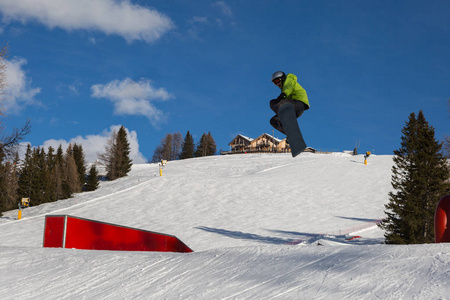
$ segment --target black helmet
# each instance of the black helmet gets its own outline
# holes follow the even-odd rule
[[[286,76],[284,72],[280,71],[276,71],[278,72],[273,73],[272,78],[271,80],[273,81],[278,78],[279,78],[283,81],[284,80]]]

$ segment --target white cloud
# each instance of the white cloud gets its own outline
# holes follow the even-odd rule
[[[107,142],[110,138],[113,131],[118,132],[120,125],[112,125],[108,130],[104,130],[101,134],[97,135],[78,136],[73,138],[68,141],[61,139],[57,140],[53,139],[45,141],[43,145],[47,152],[49,146],[53,147],[56,151],[60,144],[65,151],[69,144],[75,144],[82,145],[85,156],[87,162],[92,163],[96,161],[99,153],[105,153],[105,147],[107,144]],[[143,154],[139,152],[139,144],[136,131],[130,131],[125,128],[127,133],[128,141],[130,145],[130,157],[135,164],[144,163],[147,161]]]
[[[188,21],[189,24],[198,24],[196,23],[204,24],[208,24],[209,22],[207,17],[201,17],[195,16],[189,20]]]
[[[216,17],[212,16],[206,17],[199,16],[195,16],[190,19],[187,22],[189,26],[187,30],[188,36],[194,39],[201,40],[203,39],[201,38],[203,31],[207,28],[217,28],[224,29],[225,24],[221,17]],[[223,15],[232,21],[233,19],[233,13],[230,7],[223,1],[219,1],[209,4],[218,10]],[[234,22],[231,23],[233,26]]]
[[[5,71],[5,80],[6,84],[5,91],[5,95],[1,98],[3,99],[2,103],[3,109],[8,113],[17,113],[26,106],[40,104],[36,99],[35,101],[35,96],[40,93],[41,88],[31,88],[31,79],[27,78],[26,74],[22,67],[28,62],[22,58],[14,58],[11,60],[4,60],[6,68]]]
[[[219,1],[212,4],[210,5],[215,6],[216,6],[220,8],[223,14],[229,17],[232,17],[232,11],[230,7],[223,1]]]
[[[61,83],[57,85],[56,90],[60,93],[64,95],[70,94],[73,95],[80,95],[80,88],[82,87],[82,83],[79,81],[74,81],[73,83],[67,84]]]
[[[3,22],[19,21],[23,23],[32,21],[39,22],[50,28],[58,27],[67,30],[95,30],[100,31],[106,34],[113,34],[121,36],[129,42],[136,40],[142,40],[148,42],[152,42],[160,38],[161,36],[174,27],[173,23],[170,18],[160,13],[154,9],[133,4],[129,1],[125,0],[0,0],[0,10],[3,16]]]
[[[150,80],[146,79],[141,79],[138,83],[129,78],[127,78],[121,81],[115,80],[105,85],[101,84],[93,85],[91,88],[92,92],[91,96],[97,98],[106,98],[112,101],[114,105],[114,112],[118,115],[141,115],[147,117],[154,126],[157,126],[159,122],[163,121],[165,116],[162,111],[158,110],[152,103],[152,101],[160,100],[164,101],[174,97],[163,88],[157,88],[153,87]]]
[[[69,85],[68,88],[73,94],[79,95],[79,92],[77,86],[73,85]]]

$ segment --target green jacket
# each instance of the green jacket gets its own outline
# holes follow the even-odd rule
[[[306,110],[310,108],[309,102],[306,91],[305,90],[297,81],[297,79],[296,75],[290,73],[286,75],[286,78],[283,84],[281,92],[286,94],[288,100],[289,99],[299,100],[306,104]]]

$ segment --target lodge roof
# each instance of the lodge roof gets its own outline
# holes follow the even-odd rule
[[[253,138],[248,137],[240,134],[239,134],[227,145],[230,145],[236,140],[240,137],[245,140],[249,142],[253,141]]]
[[[265,136],[270,137],[268,138],[272,139],[277,142],[280,143],[282,140],[279,139],[274,137],[274,136],[271,135],[266,133],[264,133],[257,138],[255,140],[259,139]]]

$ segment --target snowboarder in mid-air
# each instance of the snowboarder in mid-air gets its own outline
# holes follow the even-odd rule
[[[290,73],[286,75],[283,71],[277,71],[272,76],[272,82],[281,89],[281,93],[277,98],[270,101],[270,107],[276,114],[270,121],[271,125],[276,129],[287,136],[287,140],[290,145],[292,150],[292,154],[294,157],[303,151],[307,147],[303,139],[296,120],[298,118],[302,115],[304,111],[309,109],[309,101],[305,90],[297,81],[296,75]]]
[[[294,105],[296,116],[297,119],[302,115],[304,111],[309,109],[309,103],[306,91],[297,81],[297,77],[293,74],[286,74],[281,71],[276,71],[272,76],[272,82],[276,85],[281,89],[281,93],[277,98],[270,101],[270,108],[277,114],[271,118],[270,123],[273,127],[284,134],[286,134],[280,121],[278,114],[279,109],[282,104],[286,103],[290,103]]]

